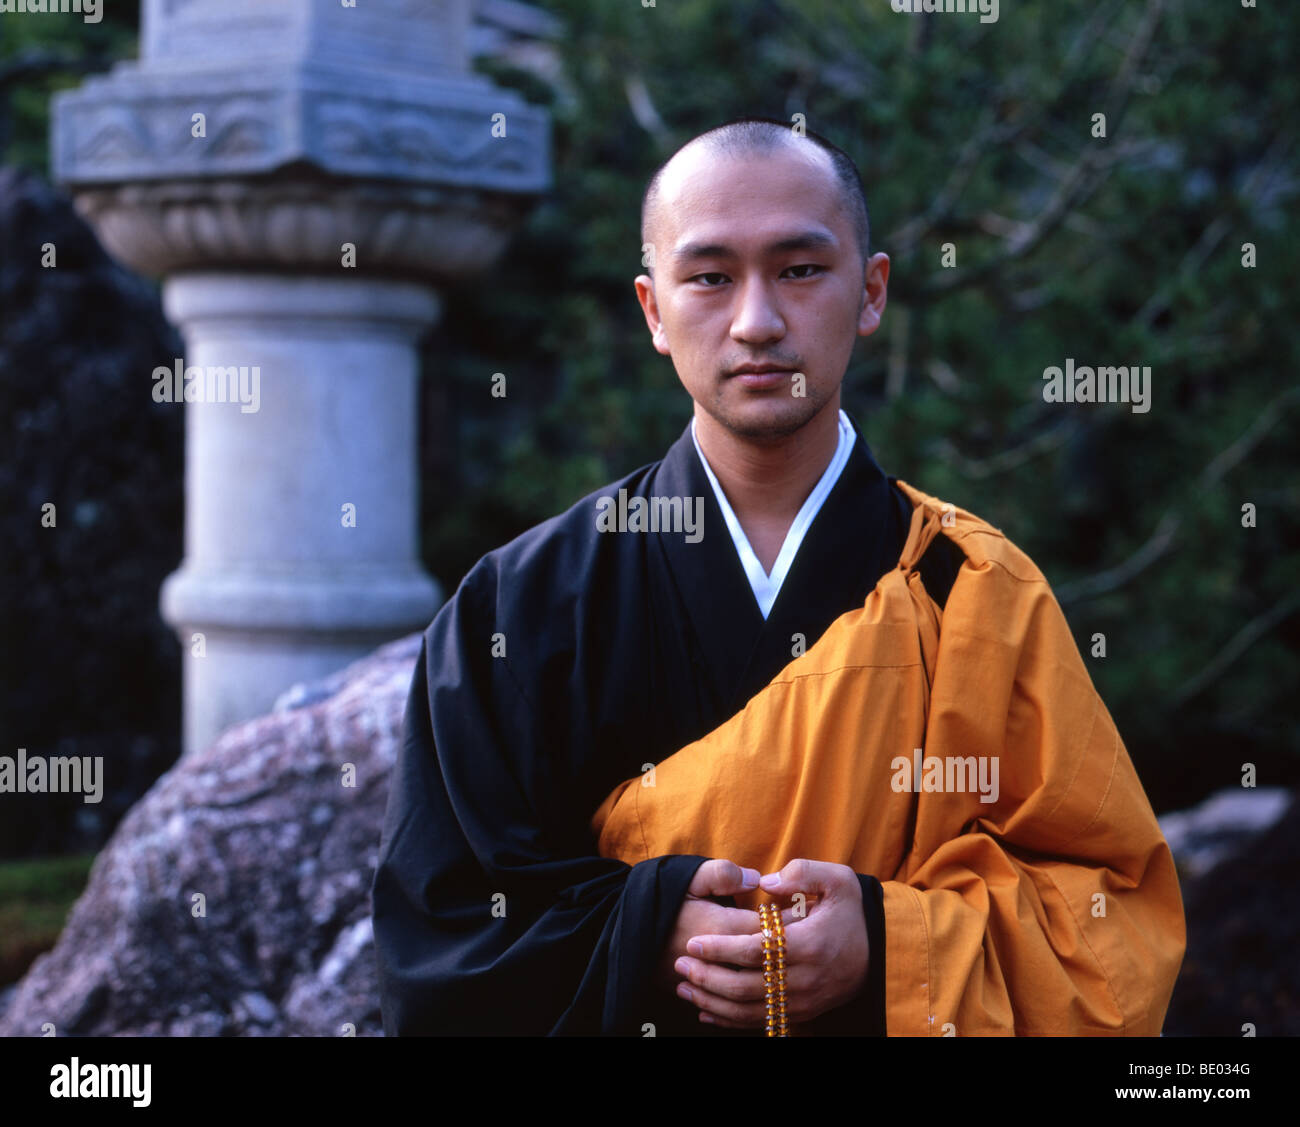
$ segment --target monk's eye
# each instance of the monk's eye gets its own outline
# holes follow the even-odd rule
[[[809,273],[799,275],[799,279],[812,277],[819,273],[825,272],[825,267],[815,264],[800,264],[786,269],[793,271],[808,271]]]
[[[707,273],[694,276],[690,281],[700,281],[703,279],[714,279],[725,280],[727,276],[724,274],[716,273]],[[714,288],[714,284],[705,282],[706,288]]]

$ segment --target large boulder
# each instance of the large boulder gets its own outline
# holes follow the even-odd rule
[[[0,1035],[39,1035],[47,1022],[61,1035],[382,1035],[368,893],[377,858],[389,777],[399,744],[402,715],[422,636],[415,634],[388,645],[318,685],[300,686],[282,696],[273,713],[227,730],[208,750],[182,760],[130,811],[95,862],[86,891],[75,906],[55,948],[34,962],[0,1019]]]

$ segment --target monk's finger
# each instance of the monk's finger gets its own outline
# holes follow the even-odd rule
[[[696,871],[688,889],[689,894],[698,897],[733,896],[746,891],[752,891],[758,884],[759,875],[756,869],[746,869],[727,859],[715,858],[703,862]]]
[[[848,867],[804,858],[796,858],[785,865],[779,872],[763,875],[758,884],[765,892],[786,898],[799,891],[808,896],[821,895],[844,878],[839,871]]]
[[[686,946],[687,954],[714,962],[757,967],[762,965],[764,952],[760,917],[756,911],[718,907],[717,912],[725,915],[710,913],[711,933],[701,933],[691,937]],[[793,907],[780,910],[782,922],[786,929],[797,922],[807,919],[806,912]],[[713,919],[725,920],[726,927],[714,927]],[[789,934],[787,929],[786,944],[789,959]]]
[[[757,967],[763,964],[762,935],[749,929],[746,933],[726,934],[703,934],[691,937],[686,946],[687,954],[715,963]]]
[[[702,1011],[720,1020],[716,1023],[732,1022],[743,1027],[752,1027],[764,1024],[766,1019],[766,1001],[736,1001],[714,993],[699,985],[682,983],[678,988],[678,994],[695,1005]]]
[[[678,985],[679,996],[684,996],[683,989],[688,989],[697,994],[703,991],[709,994],[735,1002],[755,1002],[764,999],[766,991],[761,971],[749,969],[738,970],[696,958],[681,957],[674,963],[674,969],[688,981]]]
[[[709,901],[693,901],[690,913],[682,918],[682,927],[695,935],[707,934],[733,936],[758,933],[759,924],[758,913],[746,909],[732,908]]]

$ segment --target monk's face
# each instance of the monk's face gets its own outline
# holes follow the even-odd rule
[[[657,351],[670,357],[683,384],[699,408],[737,436],[768,442],[795,433],[826,407],[838,408],[838,392],[856,338],[876,331],[883,311],[889,262],[883,253],[862,264],[852,222],[828,156],[812,142],[801,140],[770,152],[739,157],[715,154],[700,146],[684,149],[664,171],[658,207],[647,235],[653,242],[653,277],[641,275],[634,281]],[[754,375],[736,373],[743,364],[777,365],[774,373]]]

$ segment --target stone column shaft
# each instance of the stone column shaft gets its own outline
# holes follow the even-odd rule
[[[438,586],[420,568],[417,521],[416,439],[417,341],[437,317],[438,301],[429,288],[404,282],[223,273],[178,275],[164,285],[165,311],[185,336],[184,382],[195,400],[186,403],[186,557],[162,589],[161,610],[185,646],[185,698],[200,706],[186,711],[186,750],[202,747],[230,723],[269,710],[277,695],[295,681],[325,676],[415,623],[430,620],[441,598]],[[238,370],[240,402],[205,401],[217,391],[234,400],[234,370]]]

